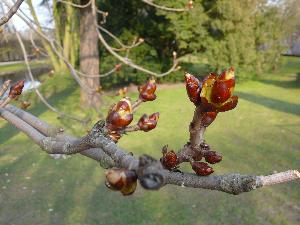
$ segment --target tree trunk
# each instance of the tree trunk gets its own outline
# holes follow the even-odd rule
[[[92,13],[91,5],[82,9],[81,8],[80,27],[80,69],[83,73],[90,74],[99,74],[99,58],[98,41],[98,37],[96,29],[94,25],[94,17]],[[100,94],[94,92],[93,94],[89,94],[83,90],[81,90],[81,101],[85,106],[98,108],[101,102],[100,99]],[[100,83],[99,78],[90,78],[82,77],[81,79],[84,84],[89,87],[93,90],[95,90],[99,87]],[[89,0],[81,0],[81,4],[86,4]]]

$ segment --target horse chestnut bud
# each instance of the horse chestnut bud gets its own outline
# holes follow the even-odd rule
[[[127,126],[132,122],[133,118],[132,110],[131,106],[131,102],[127,98],[123,98],[116,104],[110,110],[106,119],[108,129],[113,130],[119,129],[123,128]]]
[[[140,94],[139,97],[142,101],[146,102],[147,101],[152,101],[156,99],[156,95],[154,94],[156,90],[156,83],[154,79],[150,79],[146,84],[139,87],[138,90]]]
[[[219,163],[222,159],[222,156],[215,151],[209,151],[205,153],[204,156],[204,157],[206,161],[207,162],[211,164]]]
[[[160,160],[162,164],[166,169],[170,170],[174,168],[176,168],[176,166],[177,166],[179,162],[178,163],[178,158],[175,152],[173,150],[168,152],[167,152],[163,154],[163,156]]]
[[[11,86],[9,94],[9,98],[14,99],[18,97],[20,95],[21,95],[22,92],[24,87],[25,80],[21,80],[19,81],[13,85]]]
[[[157,112],[153,114],[148,117],[145,113],[140,119],[139,118],[138,125],[140,129],[141,130],[145,132],[147,132],[155,128],[157,124],[159,117],[159,113]]]
[[[200,83],[198,79],[192,75],[188,73],[185,74],[186,89],[188,96],[191,102],[192,102],[196,105],[200,104],[201,100],[200,95],[201,90]]]
[[[196,173],[196,174],[201,176],[205,176],[209,175],[214,172],[213,168],[207,165],[209,164],[202,162],[197,162],[193,161],[195,162],[191,162],[192,168]]]
[[[109,188],[113,190],[119,191],[124,195],[128,195],[132,194],[136,190],[137,182],[137,176],[135,172],[130,170],[122,169],[112,169],[107,171],[105,185]]]

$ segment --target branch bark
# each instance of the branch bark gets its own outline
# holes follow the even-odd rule
[[[39,132],[40,127],[33,124],[44,124],[48,128],[51,126],[46,123],[41,121],[32,115],[31,116],[16,107],[8,105],[5,109],[0,109],[0,116],[15,126],[42,147],[48,153],[71,154],[78,153],[98,161],[102,167],[106,168],[117,167],[133,170],[137,173],[142,186],[148,189],[157,189],[165,185],[171,184],[186,187],[201,188],[221,191],[232,194],[238,194],[254,190],[261,187],[281,183],[292,181],[300,178],[300,172],[293,170],[266,176],[244,175],[236,173],[224,175],[212,175],[204,177],[193,174],[169,171],[162,168],[160,162],[148,156],[142,156],[137,159],[131,154],[122,149],[106,136],[105,126],[105,122],[101,121],[97,123],[89,134],[81,138],[76,138],[64,134],[60,134],[51,137],[51,130],[44,130],[44,135]],[[16,115],[13,114],[7,110],[13,111]]]
[[[9,10],[0,20],[0,26],[1,26],[8,22],[17,11],[23,2],[25,0],[17,0],[15,3]]]

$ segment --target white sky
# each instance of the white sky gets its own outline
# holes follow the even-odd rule
[[[44,6],[40,6],[40,2],[41,4],[42,0],[32,0],[34,7],[38,16],[39,20],[42,25],[42,26],[51,27],[52,27],[48,9]],[[12,20],[15,26],[18,30],[25,30],[29,27],[17,16],[19,15],[14,15],[12,18]],[[31,18],[32,18],[29,11],[28,6],[26,3],[26,1],[24,1],[21,6],[20,8],[25,14]],[[8,0],[12,3],[14,1],[10,0]],[[53,1],[49,1],[50,3]]]

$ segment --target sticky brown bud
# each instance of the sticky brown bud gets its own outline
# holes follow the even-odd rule
[[[171,151],[170,151],[166,153],[165,152],[163,156],[160,160],[162,164],[166,169],[170,170],[174,168],[176,168],[176,166],[177,166],[179,162],[178,163],[178,158],[175,152],[173,150]]]
[[[159,112],[155,113],[149,116],[149,117],[145,114],[142,116],[138,122],[138,125],[140,129],[141,130],[145,132],[147,132],[155,128],[157,124],[159,117],[159,113],[157,113]]]
[[[222,156],[215,151],[209,151],[204,154],[204,155],[206,162],[210,163],[211,164],[219,163],[222,159]]]
[[[214,172],[213,168],[207,165],[209,164],[202,162],[191,162],[192,168],[196,173],[196,174],[201,176],[205,176],[209,175]]]
[[[199,105],[201,101],[200,94],[201,90],[200,83],[198,79],[192,75],[188,73],[185,74],[186,89],[188,96],[191,102],[192,102],[196,105]]]
[[[137,176],[135,172],[130,170],[122,169],[112,169],[107,171],[106,175],[106,179],[105,183],[107,187],[113,190],[119,191],[124,195],[128,195],[132,194],[136,190],[137,182]]]
[[[12,85],[10,89],[9,96],[12,99],[16,99],[20,94],[21,96],[22,91],[24,86],[25,80],[20,80],[22,81],[19,81],[13,85]]]
[[[110,110],[106,119],[106,121],[108,125],[107,127],[111,130],[114,130],[123,128],[127,126],[132,122],[133,118],[133,117],[130,99],[126,98],[122,98],[117,104],[113,106],[111,110]]]
[[[145,85],[139,87],[138,90],[140,94],[139,97],[142,101],[146,102],[147,101],[152,101],[156,99],[156,95],[154,94],[156,90],[156,83],[154,79],[150,79]]]

